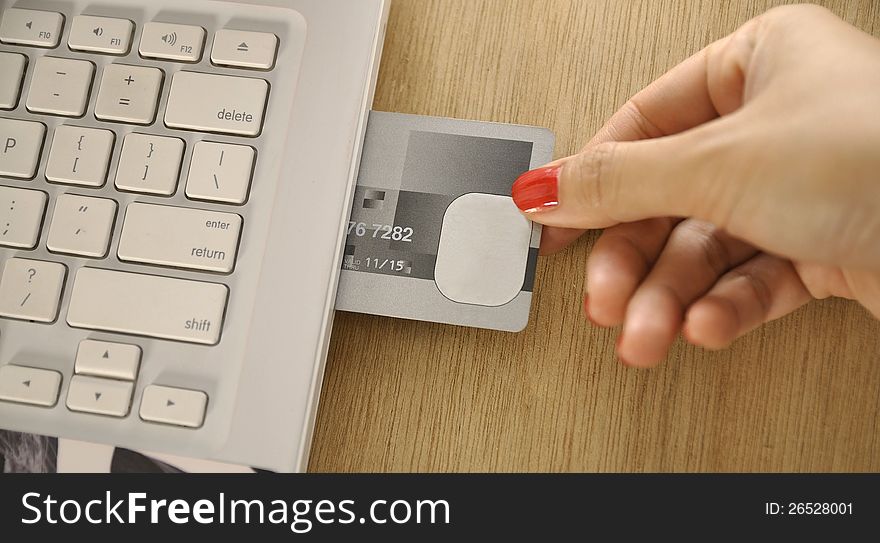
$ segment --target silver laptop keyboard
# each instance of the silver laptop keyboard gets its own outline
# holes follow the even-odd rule
[[[48,407],[61,402],[71,411],[126,418],[131,411],[142,355],[138,337],[210,346],[219,344],[231,288],[222,278],[234,272],[260,146],[254,142],[262,133],[279,39],[274,33],[221,28],[210,31],[202,26],[85,15],[66,16],[57,12],[11,8],[2,13],[0,39],[0,58],[0,247],[16,250],[5,262],[0,279],[0,318],[37,323],[66,323],[67,327],[131,336],[132,342],[84,339],[75,347],[75,363],[65,398],[59,398],[63,376],[58,370],[15,364],[0,365],[0,401]],[[195,428],[203,424],[209,395],[203,390],[152,384],[144,388],[137,414],[145,421]],[[162,271],[181,270],[204,275],[200,278]],[[27,255],[30,250],[50,258]],[[119,56],[110,62],[96,59]],[[79,264],[71,270],[70,257]]]

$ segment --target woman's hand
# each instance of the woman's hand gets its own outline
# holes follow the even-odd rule
[[[773,9],[691,57],[632,98],[606,124],[581,153],[524,174],[513,186],[513,200],[531,219],[545,225],[542,252],[561,250],[588,228],[606,228],[589,257],[584,305],[590,319],[600,326],[623,325],[617,353],[626,365],[645,367],[660,363],[680,330],[691,343],[715,349],[723,347],[763,323],[789,313],[813,298],[838,296],[856,299],[880,318],[880,43],[817,6],[789,6]]]

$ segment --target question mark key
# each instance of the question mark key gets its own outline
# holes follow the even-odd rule
[[[67,267],[60,263],[20,258],[11,258],[5,262],[0,280],[0,316],[37,322],[53,322],[57,318],[60,301],[67,271]]]

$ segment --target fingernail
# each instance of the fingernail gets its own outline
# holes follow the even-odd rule
[[[532,213],[549,210],[558,206],[558,185],[560,166],[545,168],[541,168],[529,171],[521,175],[514,183],[512,187],[512,198],[520,210],[526,213]]]

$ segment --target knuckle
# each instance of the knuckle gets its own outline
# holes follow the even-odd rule
[[[720,275],[730,267],[731,257],[727,246],[717,235],[711,234],[703,237],[701,241],[702,249],[701,253],[703,254],[706,264],[716,275]]]
[[[765,279],[753,271],[747,268],[738,268],[729,272],[732,279],[738,279],[744,282],[750,290],[754,298],[758,305],[763,321],[769,315],[772,303],[772,292]]]
[[[817,4],[807,3],[795,4],[779,6],[773,8],[769,10],[763,15],[758,17],[763,17],[770,18],[777,17],[800,16],[805,14],[810,15],[822,15],[833,14],[828,8]]]
[[[753,25],[756,29],[766,29],[767,33],[775,33],[784,34],[791,30],[792,25],[798,25],[804,18],[809,19],[822,19],[829,16],[837,18],[828,8],[815,4],[794,4],[790,5],[777,6],[771,9],[749,21],[745,26]]]
[[[691,243],[695,244],[700,255],[709,269],[716,277],[721,275],[730,267],[732,259],[728,243],[729,238],[713,224],[705,221],[695,220],[687,220],[678,227],[681,231],[679,235],[686,238]]]
[[[570,173],[573,178],[577,180],[577,197],[584,209],[603,210],[608,208],[613,201],[616,190],[611,166],[617,155],[619,147],[616,142],[604,142],[579,155],[579,159],[567,164],[566,168],[571,168]]]
[[[810,263],[794,264],[800,280],[810,296],[814,299],[820,300],[828,298],[832,296],[832,287],[835,277],[839,270],[821,264]]]
[[[624,114],[636,131],[639,139],[650,139],[660,137],[666,134],[654,124],[644,112],[644,108],[639,102],[638,97],[633,97],[625,103],[623,107],[621,108]]]

